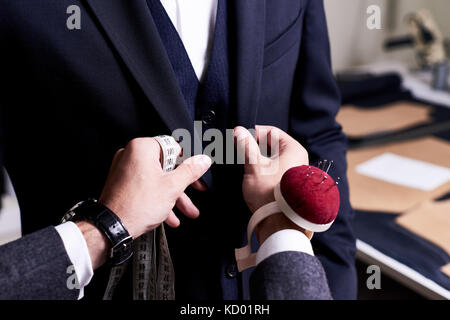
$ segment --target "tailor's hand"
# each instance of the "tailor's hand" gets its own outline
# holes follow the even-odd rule
[[[303,146],[287,134],[278,128],[267,126],[255,126],[256,140],[249,131],[242,127],[235,127],[234,134],[239,154],[245,155],[245,172],[243,182],[243,192],[244,198],[248,206],[252,213],[264,205],[274,201],[274,188],[280,182],[281,178],[286,171],[293,167],[309,164],[308,154]],[[259,141],[260,145],[267,144],[271,150],[271,158],[263,156],[258,145],[257,140]]]
[[[172,172],[163,173],[160,162],[161,147],[154,138],[139,138],[131,141],[125,148],[118,151],[115,156],[106,183],[99,201],[115,213],[121,220],[131,235],[136,238],[143,234],[152,230],[164,222],[173,227],[177,227],[180,222],[172,210],[175,205],[188,217],[195,218],[199,216],[199,211],[184,192],[188,186],[195,183],[208,169],[211,165],[211,159],[203,155],[193,157],[186,160]]]
[[[240,154],[245,155],[245,170],[243,182],[243,196],[251,212],[253,213],[263,206],[274,201],[274,189],[279,182],[286,171],[293,167],[309,164],[308,153],[302,145],[283,131],[277,128],[269,126],[256,126],[255,130],[256,140],[249,131],[242,127],[235,127],[234,133],[237,149]],[[261,245],[267,237],[276,232],[285,229],[296,229],[305,233],[308,237],[312,237],[312,233],[299,227],[294,224],[281,213],[271,216],[260,223],[257,229],[258,239]],[[270,159],[262,154],[257,142],[258,141],[262,147],[266,143],[271,155]]]

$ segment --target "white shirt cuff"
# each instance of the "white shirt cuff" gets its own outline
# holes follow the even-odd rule
[[[84,237],[82,233],[75,223],[71,222],[65,223],[54,227],[62,239],[67,253],[73,265],[79,283],[80,291],[78,299],[84,298],[84,287],[88,285],[92,278],[94,273],[88,247]]]
[[[256,265],[273,255],[279,253],[289,251],[293,251],[302,252],[314,256],[314,254],[311,243],[307,236],[303,233],[299,231],[291,229],[285,229],[277,232],[273,234],[263,242],[258,251],[256,255]]]

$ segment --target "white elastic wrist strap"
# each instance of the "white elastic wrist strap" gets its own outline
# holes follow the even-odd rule
[[[235,254],[237,262],[237,266],[239,271],[240,272],[256,265],[256,253],[252,253],[251,246],[251,240],[254,230],[258,224],[268,217],[274,214],[281,212],[277,202],[272,202],[262,207],[255,212],[251,218],[247,227],[248,245],[244,247],[239,249],[235,249]]]
[[[315,232],[323,232],[329,229],[333,223],[333,222],[326,224],[315,224],[310,222],[303,218],[294,211],[290,207],[283,197],[281,193],[280,184],[278,184],[274,190],[274,196],[279,206],[281,212],[283,212],[287,218],[300,227]]]
[[[251,238],[255,228],[258,224],[271,215],[278,213],[282,213],[290,220],[298,226],[304,229],[314,232],[323,232],[329,229],[333,222],[326,224],[314,224],[303,218],[293,211],[282,196],[280,188],[280,183],[274,188],[274,194],[276,201],[263,206],[254,213],[249,222],[247,230],[248,242],[247,246],[235,250],[235,255],[239,272],[240,272],[256,265],[256,253],[252,253],[251,246]]]

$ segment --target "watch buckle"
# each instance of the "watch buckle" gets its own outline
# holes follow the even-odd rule
[[[128,236],[119,242],[114,246],[111,248],[110,253],[110,258],[113,258],[114,256],[114,252],[121,247],[123,248],[132,243],[133,239],[132,236]]]

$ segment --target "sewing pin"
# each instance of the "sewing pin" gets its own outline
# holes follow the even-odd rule
[[[326,171],[326,173],[328,173],[333,163],[333,160],[331,160]]]

